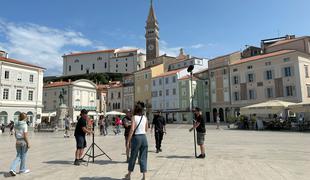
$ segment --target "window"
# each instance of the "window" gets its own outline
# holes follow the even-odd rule
[[[236,68],[232,70],[234,71],[232,72],[237,72],[239,70]]]
[[[286,86],[286,96],[294,96],[295,92],[295,87],[293,86]]]
[[[283,62],[289,62],[290,60],[290,58],[285,58],[284,57]]]
[[[176,77],[174,75],[172,80],[174,84],[176,81]]]
[[[94,65],[93,63],[92,68],[95,69],[95,64]]]
[[[309,76],[308,65],[304,65],[305,73],[305,77],[308,78],[309,78]]]
[[[28,96],[28,100],[31,101],[33,100],[33,91],[29,91]]]
[[[253,69],[253,66],[251,65],[246,67],[248,68],[246,69]]]
[[[153,86],[156,86],[156,80],[153,80]]]
[[[107,68],[107,62],[104,63],[104,68]]]
[[[159,79],[159,85],[162,85],[162,79]]]
[[[273,79],[272,75],[272,71],[271,70],[267,70],[266,73],[266,79],[269,80]]]
[[[169,82],[169,78],[167,78],[169,77],[165,78],[165,83],[168,84]]]
[[[17,90],[16,93],[16,100],[21,100],[22,90]]]
[[[169,89],[166,89],[166,96],[169,96]]]
[[[79,63],[79,61],[80,60],[76,59],[75,58],[74,63]]]
[[[29,78],[29,82],[33,82],[34,78],[34,75],[30,75]]]
[[[148,74],[146,74],[148,73],[144,74],[144,78],[147,79],[148,79]]]
[[[103,60],[101,59],[103,58],[99,56],[98,58],[97,56],[97,61]]]
[[[248,74],[248,82],[253,82],[254,80],[254,74],[250,73],[252,74]]]
[[[266,66],[270,66],[271,64],[271,62],[265,62],[265,63]]]
[[[249,90],[249,99],[251,100],[255,99],[255,91],[253,90]]]
[[[9,71],[5,71],[5,79],[9,79]]]
[[[125,67],[128,67],[128,64],[126,62]]]
[[[8,100],[9,98],[9,89],[3,89],[3,99]]]
[[[223,75],[226,75],[227,74],[227,70],[225,69],[223,69]]]
[[[239,92],[234,92],[234,100],[237,101],[239,100]]]
[[[284,76],[287,77],[291,76],[292,72],[291,74],[291,67],[285,67],[284,70]]]
[[[81,70],[83,70],[83,65],[81,65]]]
[[[71,66],[70,64],[68,69],[69,69],[70,72],[71,70]]]
[[[266,90],[266,94],[267,98],[272,98],[273,96],[273,88],[267,88]]]
[[[176,89],[174,87],[173,91],[173,95],[176,95]]]
[[[115,98],[114,97],[113,93],[111,93],[111,99]]]
[[[235,85],[239,83],[239,79],[238,76],[234,76],[233,79],[233,84]]]
[[[162,91],[160,89],[159,94],[159,96],[162,96]]]
[[[118,98],[121,98],[121,94],[122,93],[118,92]]]

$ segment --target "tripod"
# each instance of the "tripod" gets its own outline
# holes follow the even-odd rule
[[[94,138],[94,133],[92,135],[92,143],[89,148],[88,148],[86,152],[82,158],[83,160],[85,156],[88,156],[87,167],[90,160],[90,158],[92,158],[92,162],[94,163],[94,159],[97,157],[104,155],[108,157],[111,161],[112,160],[99,146],[95,143]],[[101,153],[97,155],[95,155],[95,145],[101,152]],[[94,132],[94,124],[92,128],[93,132]]]

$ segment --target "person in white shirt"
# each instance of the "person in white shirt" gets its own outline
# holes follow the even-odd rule
[[[125,179],[130,179],[131,173],[133,172],[136,160],[139,154],[139,156],[140,172],[143,173],[143,178],[141,179],[145,180],[146,177],[147,167],[148,143],[147,140],[146,133],[148,129],[148,121],[147,119],[143,114],[144,103],[137,103],[135,106],[134,111],[134,115],[132,118],[131,123],[131,127],[128,138],[127,145],[127,149],[131,148],[130,158],[128,164],[128,172],[125,177]],[[131,142],[131,146],[130,144],[129,142]]]

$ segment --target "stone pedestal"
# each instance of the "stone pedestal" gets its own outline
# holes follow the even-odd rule
[[[65,104],[61,104],[57,109],[56,117],[57,123],[56,125],[57,129],[64,129],[64,120],[66,116],[68,113],[68,108]]]

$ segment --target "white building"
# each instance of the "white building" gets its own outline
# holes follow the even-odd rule
[[[46,113],[51,113],[56,111],[60,104],[60,99],[59,97],[62,93],[64,101],[63,103],[66,104],[69,110],[69,116],[75,123],[79,117],[81,108],[82,109],[90,110],[88,114],[93,118],[97,118],[96,105],[96,85],[91,81],[85,79],[81,79],[73,82],[69,81],[70,82],[52,82],[44,86],[43,91],[43,101],[44,107],[43,111]]]
[[[0,55],[0,119],[0,123],[8,124],[11,120],[15,121],[18,120],[18,117],[21,112],[27,113],[29,121],[31,124],[31,126],[41,122],[42,104],[43,73],[45,69],[44,68],[33,65],[13,59],[7,58],[7,54],[1,50]]]
[[[110,50],[104,50],[89,52],[74,53],[68,54],[63,56],[63,75],[65,76],[69,75],[73,75],[93,73],[121,73],[128,74],[133,72],[144,68],[146,58],[145,54],[142,54],[139,49],[112,49]]]
[[[134,75],[128,75],[124,77],[123,82],[123,108],[126,109],[132,109],[133,111],[134,105]]]

